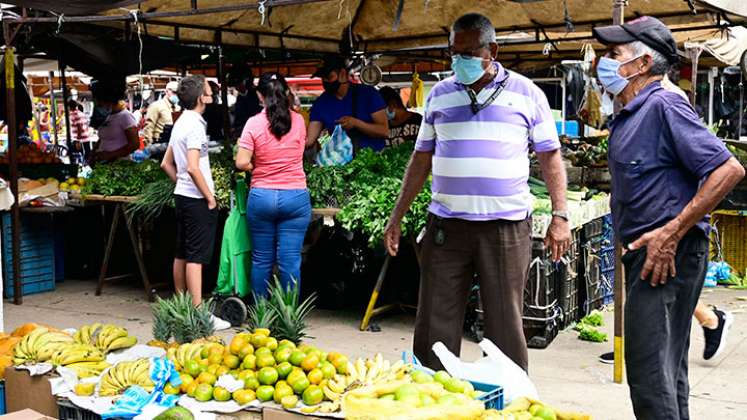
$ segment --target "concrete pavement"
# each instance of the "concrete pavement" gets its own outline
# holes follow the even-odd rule
[[[564,409],[582,411],[592,414],[595,419],[610,420],[625,420],[633,418],[627,386],[612,383],[612,366],[598,363],[597,356],[612,349],[611,343],[589,343],[578,340],[575,332],[568,330],[561,333],[546,350],[530,350],[530,374],[544,402]],[[690,356],[691,414],[692,419],[747,419],[747,339],[747,292],[721,289],[704,291],[703,301],[735,312],[735,320],[724,355],[714,362],[702,362],[703,336],[699,326],[693,325]],[[124,326],[144,343],[152,338],[150,305],[143,298],[142,288],[123,285],[108,285],[101,297],[94,296],[95,282],[67,281],[59,284],[55,292],[24,297],[24,305],[16,306],[6,300],[4,305],[5,331],[9,331],[26,322],[40,322],[61,328],[74,327],[98,321],[112,322]],[[395,313],[378,319],[382,332],[358,332],[361,313],[316,310],[312,313],[309,331],[310,341],[321,348],[341,351],[353,357],[374,355],[378,351],[391,360],[399,358],[402,351],[411,349],[414,318],[413,313]],[[476,344],[465,339],[462,348],[462,359],[473,360],[481,355]],[[612,311],[605,313],[606,324],[604,328],[612,337]],[[232,330],[221,335],[232,335]]]

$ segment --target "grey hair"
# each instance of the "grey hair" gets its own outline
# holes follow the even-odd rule
[[[635,56],[648,55],[652,56],[652,63],[650,71],[650,74],[654,76],[665,75],[669,72],[672,66],[666,57],[662,54],[640,41],[635,41],[628,44]]]
[[[466,31],[480,31],[480,44],[487,46],[488,44],[496,42],[496,34],[495,29],[491,21],[484,15],[477,13],[468,13],[458,18],[452,26],[451,33],[452,42],[453,40],[454,33]]]

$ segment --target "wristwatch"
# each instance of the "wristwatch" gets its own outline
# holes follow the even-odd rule
[[[560,218],[566,221],[567,223],[569,220],[569,212],[567,211],[552,211],[552,216]]]

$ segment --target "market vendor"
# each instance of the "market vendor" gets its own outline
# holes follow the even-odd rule
[[[593,35],[609,48],[599,61],[596,73],[603,88],[625,107],[610,124],[609,151],[609,167],[612,177],[612,211],[616,236],[628,250],[624,257],[627,293],[624,324],[625,356],[628,382],[635,415],[640,419],[688,419],[688,352],[692,318],[704,281],[708,264],[709,226],[706,216],[744,176],[745,170],[720,141],[703,125],[689,103],[681,96],[662,87],[661,79],[678,60],[677,47],[669,28],[653,17],[642,17],[622,25],[594,28]]]
[[[314,146],[324,128],[331,134],[338,124],[344,129],[352,141],[355,152],[363,147],[378,151],[382,150],[389,133],[385,103],[376,89],[370,86],[351,83],[349,70],[344,59],[336,56],[325,60],[321,68],[314,73],[314,77],[321,77],[324,88],[324,92],[316,99],[311,109],[309,125],[307,135],[307,147]]]
[[[439,369],[442,365],[431,348],[438,340],[457,356],[460,352],[465,309],[475,274],[479,282],[485,321],[484,336],[493,342],[521,368],[528,369],[528,357],[522,321],[524,290],[527,280],[532,250],[532,232],[531,215],[533,198],[528,188],[529,162],[527,151],[531,145],[535,151],[551,197],[553,216],[545,241],[555,261],[569,248],[570,238],[566,198],[566,176],[554,120],[547,99],[542,90],[526,77],[507,70],[495,60],[497,52],[494,28],[488,17],[472,12],[459,18],[453,25],[450,37],[453,76],[438,83],[432,88],[425,105],[425,114],[412,157],[408,165],[400,194],[384,233],[385,245],[391,256],[398,252],[402,219],[432,171],[432,198],[426,230],[421,242],[421,279],[414,340],[414,354],[428,367]]]
[[[137,122],[134,116],[126,107],[124,100],[126,88],[124,78],[117,80],[104,80],[94,81],[91,85],[91,89],[95,102],[96,109],[94,113],[100,120],[96,125],[99,139],[96,143],[90,161],[112,161],[128,157],[133,152],[139,148],[139,142]],[[93,117],[90,125],[94,125]]]
[[[386,147],[393,147],[405,143],[415,143],[422,121],[422,116],[418,113],[409,111],[404,105],[403,101],[399,93],[390,87],[384,86],[379,91],[387,106],[386,111],[389,124],[389,135],[386,141]]]
[[[145,118],[145,124],[143,128],[143,135],[145,144],[148,145],[158,142],[165,128],[173,125],[173,120],[172,113],[178,111],[178,106],[179,100],[177,94],[178,84],[175,80],[167,83],[164,95],[160,100],[155,101],[148,107]]]

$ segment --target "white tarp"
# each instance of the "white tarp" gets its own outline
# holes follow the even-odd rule
[[[685,50],[694,47],[699,47],[706,51],[720,61],[730,66],[739,65],[742,54],[747,50],[747,28],[740,26],[736,26],[716,33],[714,37],[702,42],[685,42]]]

